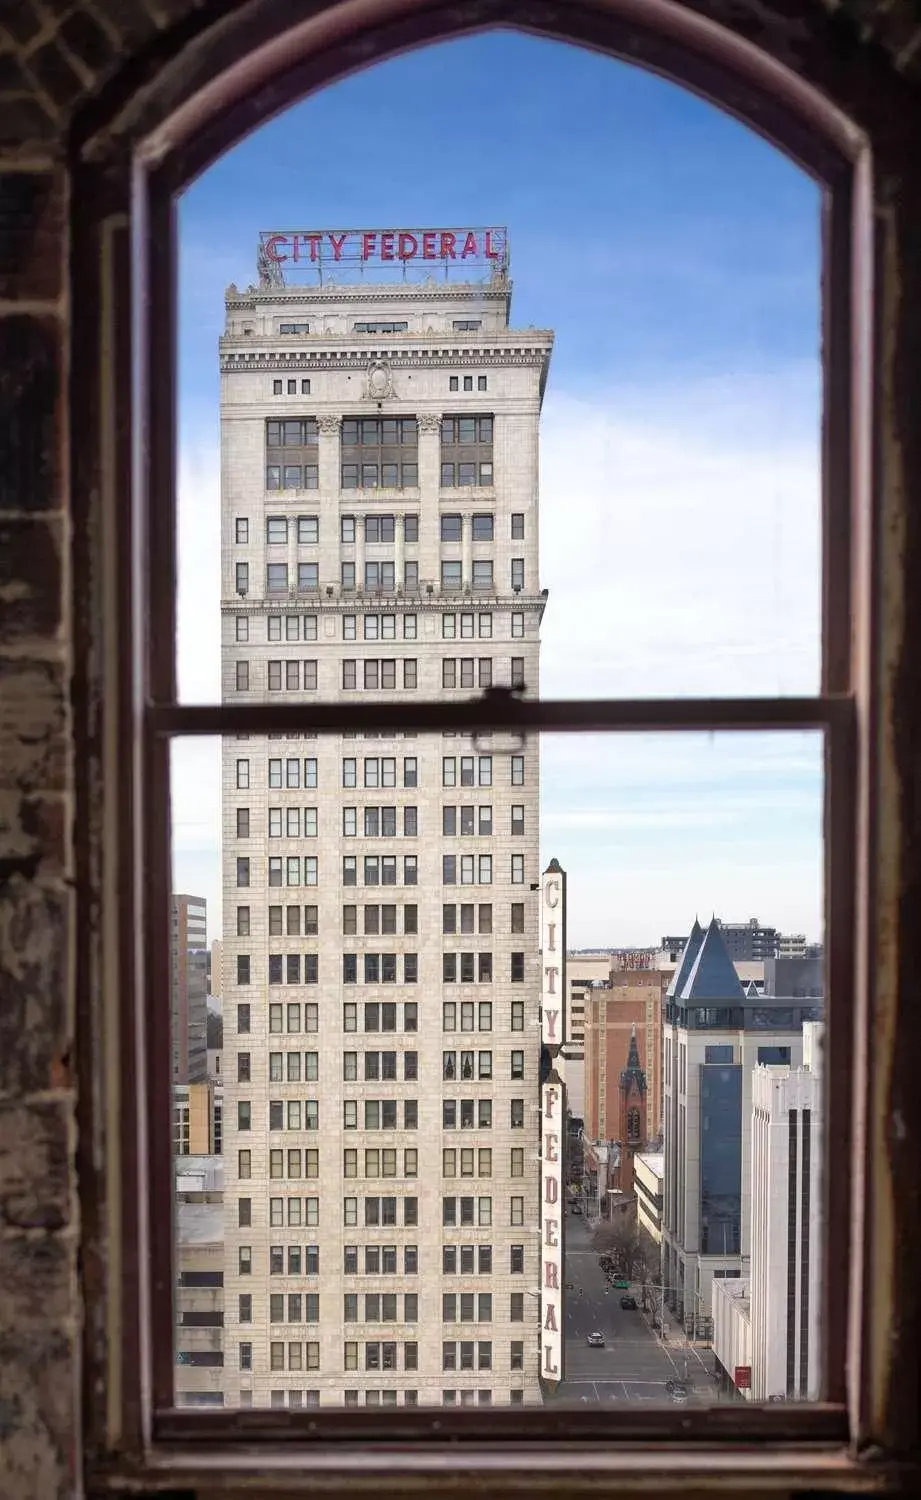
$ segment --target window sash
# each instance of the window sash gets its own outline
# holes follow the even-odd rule
[[[842,1013],[849,1006],[853,975],[852,924],[847,920],[856,903],[850,873],[855,867],[850,809],[857,805],[854,704],[848,694],[852,678],[851,649],[846,638],[850,625],[846,580],[849,573],[846,538],[849,500],[841,404],[843,398],[832,393],[827,430],[842,493],[831,497],[826,506],[826,532],[835,573],[826,592],[825,638],[826,684],[823,696],[802,700],[749,700],[565,705],[543,702],[534,717],[505,715],[504,727],[513,732],[524,728],[533,732],[593,729],[613,732],[643,728],[663,730],[758,728],[768,730],[794,727],[823,728],[827,733],[827,804],[829,811],[826,852],[827,883],[826,904],[829,961],[828,992],[838,991]],[[254,704],[246,714],[174,704],[172,602],[163,602],[155,587],[169,572],[163,565],[170,552],[172,517],[152,525],[153,546],[142,552],[154,584],[146,593],[155,600],[156,628],[147,633],[152,655],[148,661],[151,705],[144,710],[144,783],[131,771],[135,805],[154,811],[141,836],[126,830],[123,835],[132,870],[150,870],[151,884],[145,917],[146,931],[163,936],[167,864],[163,858],[167,834],[157,823],[156,808],[166,806],[165,742],[172,736],[188,734],[266,733],[271,728],[298,728],[296,710],[286,722],[284,714],[260,716],[263,706]],[[374,713],[362,719],[342,711],[345,705],[316,710],[311,706],[311,727],[318,732],[353,733],[376,722],[400,729],[464,732],[484,724],[483,715],[464,718],[464,704],[450,706],[461,711],[454,719],[440,716],[444,705],[374,705]],[[207,1416],[203,1414],[171,1413],[162,1412],[167,1378],[171,1386],[172,1368],[157,1337],[170,1341],[173,1319],[158,1314],[151,1319],[154,1334],[153,1387],[155,1404],[162,1409],[155,1430],[156,1439],[169,1438],[171,1432],[187,1438]],[[842,1437],[840,1415],[830,1411],[823,1427],[822,1413],[807,1409],[745,1412],[748,1431],[827,1436],[835,1442]],[[851,1043],[847,1021],[842,1022],[833,1078],[830,1116],[826,1123],[826,1140],[831,1139],[838,1121],[847,1139]],[[168,1185],[167,1174],[160,1172],[159,1143],[153,1140],[150,1234],[156,1264],[167,1265],[162,1255],[169,1231],[169,1215],[157,1214]],[[153,328],[171,328],[171,305],[162,301],[172,293],[168,275],[159,261],[148,317]],[[169,411],[170,353],[157,356],[154,366],[156,410]],[[151,421],[155,457],[152,466],[153,479],[164,474],[162,431]],[[788,129],[778,128],[774,135],[798,146],[802,143],[790,109],[783,117]],[[844,1320],[827,1319],[830,1343],[842,1354]],[[848,1225],[837,1218],[828,1227],[825,1255],[831,1269],[835,1265],[827,1249],[839,1227],[847,1234]],[[844,325],[843,348],[838,320],[836,363],[849,354],[849,324]],[[490,704],[489,724],[497,729],[503,728],[504,705]],[[667,1412],[659,1430],[674,1437],[674,1417]],[[163,199],[154,196],[155,220],[162,223]],[[154,1082],[163,1066],[156,1055],[149,1064]],[[829,118],[822,128],[826,133],[822,153],[834,136]],[[605,1413],[604,1437],[615,1427],[611,1413]],[[838,1375],[833,1397],[840,1402],[844,1393]],[[839,1210],[847,1188],[834,1188]],[[815,146],[815,170],[820,173],[821,152]],[[534,1413],[533,1432],[538,1433],[541,1413]],[[739,1430],[739,1422],[723,1424],[725,1431]],[[780,106],[771,100],[774,119],[780,118]],[[837,1260],[849,1261],[839,1242]],[[834,234],[839,252],[842,248],[840,227]],[[398,717],[403,708],[413,708],[416,713]],[[583,1414],[571,1414],[574,1429]],[[144,949],[155,952],[158,945],[147,943]],[[847,200],[847,187],[836,202]],[[655,1420],[645,1430],[656,1431]],[[527,1412],[514,1418],[527,1421]],[[807,141],[806,155],[814,149]],[[129,1019],[128,1035],[135,1023]]]

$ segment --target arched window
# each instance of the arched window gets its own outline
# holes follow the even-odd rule
[[[827,362],[825,410],[823,668],[822,689],[809,697],[764,699],[756,690],[739,698],[558,701],[494,694],[485,707],[472,696],[431,703],[417,687],[415,660],[401,644],[404,669],[399,682],[383,621],[388,613],[376,599],[371,610],[380,643],[373,671],[356,676],[354,659],[343,653],[341,686],[356,694],[351,701],[315,701],[309,713],[282,698],[290,676],[288,653],[266,654],[267,679],[282,696],[272,705],[249,699],[250,668],[235,673],[236,699],[221,706],[179,701],[174,655],[176,618],[174,588],[176,548],[174,418],[176,280],[172,236],[176,199],[188,181],[254,124],[303,91],[318,88],[370,60],[443,35],[466,22],[463,5],[432,5],[410,20],[396,3],[333,18],[343,30],[322,29],[338,7],[329,4],[287,33],[273,5],[238,27],[228,26],[216,48],[205,47],[182,70],[166,68],[163,79],[134,98],[134,78],[125,88],[133,97],[110,140],[99,134],[79,157],[79,189],[74,201],[76,315],[86,335],[75,350],[71,421],[76,449],[74,463],[84,513],[77,516],[77,559],[88,560],[88,536],[106,535],[104,634],[96,641],[97,620],[82,623],[96,648],[117,639],[122,651],[116,663],[101,650],[87,654],[88,672],[104,659],[108,737],[101,751],[104,812],[117,832],[116,846],[106,846],[107,899],[104,909],[108,972],[120,974],[119,1069],[107,1074],[125,1094],[117,1100],[119,1158],[112,1171],[122,1171],[126,1200],[119,1221],[124,1238],[118,1262],[126,1267],[120,1328],[123,1340],[118,1387],[108,1394],[125,1452],[136,1448],[139,1463],[149,1458],[148,1430],[154,1445],[177,1445],[194,1454],[205,1429],[202,1413],[173,1411],[172,1301],[170,1284],[173,1172],[169,1154],[169,1019],[150,997],[169,993],[166,911],[170,888],[169,759],[171,744],[185,736],[234,738],[380,734],[455,736],[459,745],[445,739],[445,785],[458,786],[456,805],[468,804],[488,802],[494,759],[483,732],[511,737],[560,732],[632,733],[641,727],[651,732],[810,729],[823,733],[829,778],[826,804],[829,833],[827,911],[830,987],[850,1001],[854,974],[853,933],[869,931],[869,895],[854,884],[854,870],[867,872],[872,809],[867,786],[857,780],[868,766],[866,723],[854,713],[858,693],[867,709],[871,666],[862,654],[870,638],[864,593],[871,575],[869,560],[852,547],[854,517],[862,536],[869,525],[867,448],[877,455],[867,421],[869,381],[861,377],[857,330],[870,327],[867,300],[871,179],[865,138],[813,85],[717,27],[674,5],[661,12],[652,4],[641,24],[628,1],[612,3],[556,8],[547,27],[566,30],[567,38],[618,55],[639,54],[647,64],[726,103],[756,128],[772,136],[821,181],[827,196],[825,261],[824,356]],[[831,1185],[829,1237],[837,1243],[825,1298],[827,1403],[820,1409],[796,1411],[751,1409],[731,1429],[749,1436],[809,1440],[843,1453],[868,1437],[867,1406],[847,1408],[844,1380],[848,1301],[858,1306],[862,1260],[847,1207],[850,1182]],[[345,557],[336,582],[320,579],[310,553],[316,517],[312,512],[297,517],[299,531],[285,533],[291,549],[266,562],[267,587],[297,604],[284,612],[300,620],[301,642],[315,639],[306,623],[318,592],[359,590],[363,578],[353,557]],[[444,857],[442,882],[477,887],[476,894],[459,892],[471,925],[456,930],[481,936],[493,931],[488,889],[495,875],[488,855],[468,853],[462,811],[457,823],[457,853]],[[250,887],[257,879],[285,891],[279,903],[295,909],[304,896],[291,888],[318,883],[317,858],[306,843],[297,853],[273,856],[262,872],[244,852],[234,857],[236,886]],[[829,1070],[828,1138],[848,1138],[854,1112],[850,1018],[864,1009],[847,1006],[848,1024],[832,1019],[834,1064]],[[399,854],[370,852],[361,865],[350,853],[341,857],[341,885],[365,884],[421,886],[435,877],[400,846]],[[380,430],[367,439],[379,457],[350,467],[348,487],[414,489],[415,457],[406,462],[389,451],[382,416]],[[440,1442],[447,1434],[459,1441],[452,1462],[465,1463],[463,1444],[476,1432],[503,1433],[501,1426],[452,1426],[454,1413],[433,1415],[388,1413],[388,1431],[411,1442]],[[466,558],[446,555],[432,588],[457,588],[458,686],[487,685],[490,670],[472,665],[480,648],[462,644]],[[469,940],[459,967],[462,993],[477,996],[458,1000],[459,1030],[489,1029],[494,1020],[491,1002],[479,1000],[481,984],[492,983],[493,962],[473,964],[474,945]],[[593,1413],[580,1410],[572,1415],[572,1433],[604,1440],[640,1431],[677,1446],[681,1436],[669,1413],[653,1414],[653,1423],[632,1427],[632,1413],[619,1428],[620,1413],[604,1413],[604,1426],[592,1427]],[[476,430],[473,457],[462,450],[465,433],[458,425],[452,449],[450,485],[488,488],[492,473],[491,427]],[[249,1451],[271,1468],[281,1445],[278,1424],[260,1423],[254,1412],[243,1434],[230,1413],[221,1413],[208,1432],[230,1442],[246,1435]],[[330,1442],[378,1435],[378,1426],[362,1412],[345,1414],[353,1426],[314,1412],[301,1429],[296,1412],[284,1432]],[[416,1079],[416,1053],[379,1035],[373,1041],[374,1077],[401,1083]],[[363,1012],[366,1030],[396,1030],[395,1003],[407,1032],[418,1026],[417,1003],[374,998]],[[314,478],[312,458],[304,439],[301,464],[290,464],[290,484],[281,465],[272,465],[271,489],[279,468],[279,492],[294,492],[306,513]],[[527,6],[497,2],[471,11],[471,24],[520,24],[540,29]],[[292,761],[302,782],[279,781],[284,792],[306,785],[312,755],[301,746],[293,753],[271,757],[264,774],[269,787],[273,776],[289,778]],[[509,855],[510,880],[521,887],[521,900],[510,907],[509,931],[519,933],[530,919],[526,908],[531,880],[517,850]],[[478,1226],[478,1238],[498,1210],[485,1193],[476,1198],[462,1195],[459,1226]],[[458,1126],[484,1131],[492,1125],[492,1101],[469,1093],[462,1103]],[[506,1430],[540,1442],[547,1434],[542,1412],[514,1412]],[[477,537],[470,526],[469,588],[489,592],[497,581],[473,547]],[[239,1226],[259,1225],[261,1239],[273,1208],[241,1197]],[[267,346],[307,335],[303,331],[259,330],[248,320],[240,333]],[[520,983],[533,956],[524,942],[510,954],[510,980]],[[259,1251],[255,1232],[251,1244],[239,1244],[238,1274],[249,1276]],[[527,590],[519,555],[510,556],[506,584],[516,595]],[[342,1030],[358,1030],[363,1006],[350,997],[343,1003]],[[294,392],[287,377],[278,399],[314,397],[299,367]],[[511,1225],[527,1227],[531,1208],[514,1195],[507,1210]],[[307,1193],[298,1211],[312,1225],[326,1208]],[[356,618],[367,611],[342,608],[343,640],[355,639]],[[368,375],[366,399],[385,400],[390,392],[386,382]],[[85,978],[100,958],[84,935],[80,963]],[[430,1207],[421,1191],[412,1212],[399,1229],[422,1222]],[[307,645],[299,678],[304,687],[317,688]],[[395,342],[405,336],[396,319],[378,330],[380,338]],[[371,1145],[366,1159],[377,1173],[388,1148]],[[102,846],[102,832],[87,834],[87,865]],[[392,700],[361,700],[361,691],[400,690]],[[368,590],[386,591],[381,571],[363,574]],[[628,1112],[628,1140],[639,1139],[640,1111]],[[308,1012],[317,1006],[300,998],[285,1005],[303,1006],[299,1023],[308,1030]],[[312,826],[316,811],[301,793],[303,827]],[[254,1348],[240,1344],[240,1369],[250,1371]],[[390,1214],[390,1196],[373,1197],[374,1214]],[[380,984],[399,982],[381,954]],[[300,957],[291,946],[299,967],[288,966],[289,983],[300,983]],[[717,1411],[705,1435],[727,1430]],[[418,587],[425,608],[424,581],[406,574],[406,586]],[[310,1099],[304,1107],[312,1130],[320,1130]],[[867,1329],[862,1328],[854,1360],[867,1350]],[[810,1471],[813,1478],[833,1477],[831,1464]],[[305,963],[305,984],[317,983],[316,967]],[[457,339],[474,337],[476,329],[457,328]],[[333,436],[318,427],[318,449]],[[342,1389],[350,1393],[349,1368],[346,1358]],[[852,811],[862,808],[860,829],[852,826]],[[456,1213],[455,1197],[444,1201],[444,1213]],[[197,1457],[190,1458],[189,1471],[198,1482]],[[361,559],[363,567],[384,567],[377,559]],[[95,730],[87,713],[84,726],[88,740]],[[400,838],[409,838],[414,822],[403,824]],[[384,1352],[383,1368],[391,1368],[392,1353]],[[482,1146],[476,1169],[486,1172]],[[511,680],[521,682],[519,668],[512,667]],[[472,1175],[474,1147],[466,1147]],[[265,540],[274,547],[280,528]],[[526,1117],[535,1107],[520,1100]],[[344,1470],[353,1459],[343,1448]],[[244,357],[258,362],[259,348]],[[511,513],[510,529],[521,524]],[[462,525],[460,547],[467,545]]]

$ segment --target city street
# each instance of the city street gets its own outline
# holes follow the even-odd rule
[[[635,1312],[620,1308],[621,1291],[610,1287],[598,1264],[598,1253],[591,1248],[591,1232],[582,1217],[569,1214],[566,1220],[564,1279],[568,1288],[565,1298],[565,1380],[558,1391],[555,1400],[614,1404],[630,1402],[669,1402],[666,1381],[673,1378],[688,1381],[689,1401],[705,1401],[714,1399],[709,1356],[702,1357],[682,1342],[662,1343],[650,1326],[649,1317],[642,1312],[639,1286],[630,1287],[640,1307]],[[605,1336],[605,1348],[589,1348],[587,1336],[596,1330]]]

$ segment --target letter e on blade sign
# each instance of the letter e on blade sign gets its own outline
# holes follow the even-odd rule
[[[563,1337],[564,1323],[563,1300],[563,1149],[565,1125],[565,1094],[562,1082],[552,1071],[541,1090],[541,1207],[540,1230],[540,1376],[543,1384],[554,1388],[563,1377]]]

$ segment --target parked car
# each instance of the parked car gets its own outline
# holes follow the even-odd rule
[[[686,1382],[672,1378],[666,1381],[666,1390],[672,1401],[680,1404],[688,1402],[688,1388]]]
[[[605,1336],[600,1332],[596,1331],[591,1333],[587,1337],[587,1343],[588,1347],[597,1348],[601,1348],[605,1347]]]
[[[582,1215],[582,1210],[581,1205],[575,1202],[572,1206],[572,1213],[575,1215]]]
[[[620,1298],[620,1305],[623,1310],[637,1310],[637,1303],[635,1298],[631,1295],[625,1295]]]
[[[629,1290],[630,1284],[629,1280],[618,1276],[613,1283],[615,1289],[620,1289]]]

